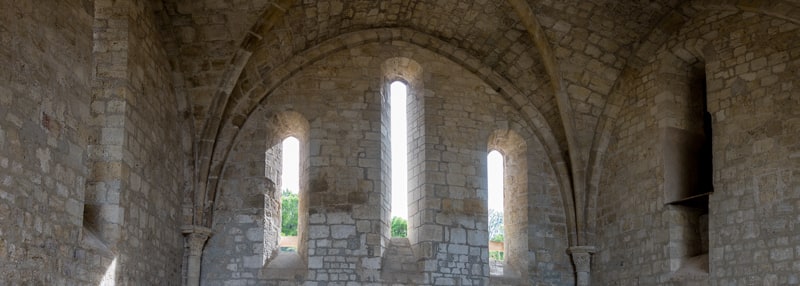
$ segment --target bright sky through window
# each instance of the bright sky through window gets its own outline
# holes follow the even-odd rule
[[[391,141],[392,199],[392,215],[406,219],[408,218],[407,209],[407,129],[406,104],[407,87],[403,82],[395,81],[390,86],[390,101]]]
[[[501,212],[503,211],[504,173],[503,155],[499,152],[494,150],[487,155],[488,167],[488,208]]]
[[[293,193],[298,193],[299,189],[299,140],[294,137],[288,137],[282,141],[282,172],[281,181],[282,183],[281,190],[288,190]]]

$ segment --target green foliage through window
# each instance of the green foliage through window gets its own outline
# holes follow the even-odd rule
[[[391,236],[394,237],[407,237],[407,221],[404,219],[400,217],[393,217],[391,223]]]
[[[298,203],[299,199],[298,195],[293,193],[288,190],[284,190],[281,195],[281,236],[297,236],[298,220]]]
[[[490,251],[489,254],[490,260],[501,261],[505,260],[504,259],[504,252],[502,251]]]
[[[504,242],[504,234],[502,233],[500,233],[490,238],[490,241],[495,242]]]

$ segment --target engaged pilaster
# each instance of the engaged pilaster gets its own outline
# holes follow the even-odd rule
[[[575,268],[577,279],[577,286],[586,286],[590,285],[591,261],[591,256],[595,251],[595,246],[574,246],[569,248],[569,253],[571,254],[572,258]]]
[[[208,228],[200,226],[185,226],[182,231],[185,236],[189,254],[187,264],[187,273],[186,286],[199,286],[200,276],[200,271],[202,252],[207,239],[211,236],[212,230]]]

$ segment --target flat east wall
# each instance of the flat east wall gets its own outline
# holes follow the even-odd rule
[[[472,74],[447,59],[412,45],[397,43],[366,44],[334,53],[304,68],[267,97],[248,118],[227,161],[215,212],[214,235],[210,238],[203,255],[202,280],[204,285],[249,284],[288,284],[350,282],[386,284],[395,283],[483,285],[489,283],[488,242],[485,207],[486,155],[492,131],[510,129],[521,134],[527,144],[527,158],[516,158],[528,161],[527,200],[531,202],[520,210],[528,213],[527,237],[529,265],[524,271],[527,279],[505,281],[511,284],[572,285],[572,267],[566,254],[566,226],[560,196],[545,152],[515,109],[499,94]],[[301,188],[306,188],[308,202],[307,263],[296,269],[272,269],[262,261],[265,251],[269,263],[274,256],[276,233],[268,230],[276,223],[276,192],[263,177],[275,177],[275,161],[265,157],[265,151],[282,140],[286,130],[299,130],[291,120],[286,124],[276,124],[275,117],[288,112],[303,117],[308,129],[300,134],[305,167],[301,167]],[[381,92],[387,78],[403,79],[411,83],[409,110],[409,137],[410,235],[415,257],[410,269],[391,269],[387,262],[392,260],[388,242],[389,190],[384,175],[389,172],[387,153],[388,120]],[[400,66],[397,73],[381,70],[387,59],[407,58],[418,64],[421,70]]]

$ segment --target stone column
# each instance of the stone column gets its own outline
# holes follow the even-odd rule
[[[577,279],[576,286],[586,286],[590,285],[591,263],[591,256],[595,251],[595,246],[574,246],[569,248],[569,253],[571,254],[572,258],[575,268]]]
[[[185,226],[182,231],[186,238],[186,243],[188,247],[188,252],[186,280],[186,286],[200,286],[200,274],[201,260],[203,248],[208,238],[211,236],[212,230],[208,228],[200,226]]]

